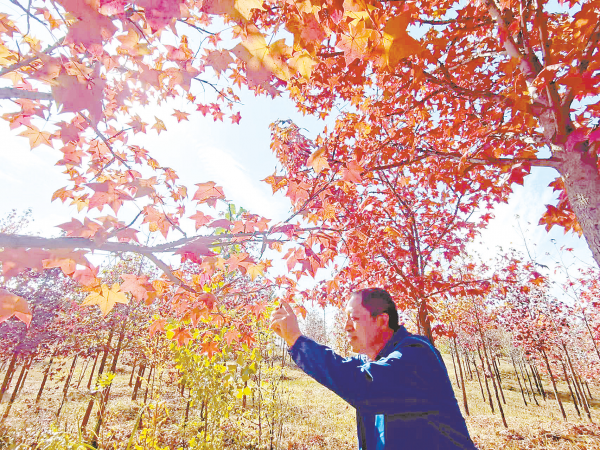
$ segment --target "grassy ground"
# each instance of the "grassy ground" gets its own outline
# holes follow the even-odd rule
[[[600,427],[577,415],[565,383],[559,383],[559,391],[568,416],[568,422],[563,421],[557,402],[553,397],[545,401],[538,397],[539,407],[535,403],[524,406],[516,379],[511,372],[512,368],[507,365],[500,367],[506,401],[504,407],[509,429],[504,427],[496,405],[495,415],[483,400],[477,378],[466,383],[470,414],[466,418],[469,431],[480,449],[600,449]],[[354,410],[338,397],[296,369],[288,367],[281,388],[283,402],[280,440],[276,440],[277,448],[292,450],[335,449],[356,449],[356,434]],[[196,432],[195,428],[182,429],[186,405],[175,385],[168,382],[170,374],[166,373],[152,384],[142,386],[136,402],[131,400],[132,388],[128,386],[130,367],[119,367],[113,386],[107,415],[100,441],[102,448],[126,448],[144,402],[144,394],[148,387],[148,402],[159,407],[146,410],[143,427],[154,429],[161,445],[170,448],[185,447],[187,442]],[[41,367],[33,368],[21,393],[0,429],[0,448],[36,448],[34,444],[40,442],[50,429],[68,432],[76,436],[91,395],[86,388],[87,374],[83,379],[78,390],[76,386],[82,367],[78,364],[67,399],[58,418],[56,414],[61,402],[65,375],[69,367],[66,361],[65,368],[49,382],[42,400],[37,405],[34,400],[42,378]],[[242,445],[243,435],[238,422],[230,421],[226,433],[231,435],[229,448],[256,448],[256,446]],[[600,387],[592,386],[592,417],[595,423],[600,422]],[[462,394],[457,388],[451,360],[446,360],[459,402],[462,409]],[[0,418],[4,413],[10,390],[0,406]],[[93,428],[96,416],[94,411],[88,428]],[[251,433],[253,424],[244,427],[246,433]],[[552,393],[552,386],[544,385],[547,393]],[[192,409],[188,418],[193,418],[198,412]]]

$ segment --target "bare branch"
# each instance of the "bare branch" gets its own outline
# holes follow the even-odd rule
[[[0,99],[21,99],[40,100],[44,100],[53,101],[54,99],[51,93],[32,91],[14,88],[0,88]]]

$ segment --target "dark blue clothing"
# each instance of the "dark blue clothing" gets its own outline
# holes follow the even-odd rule
[[[297,366],[317,381],[337,394],[356,408],[358,440],[358,449],[364,450],[421,449],[425,450],[444,449],[475,449],[456,400],[446,368],[439,353],[426,338],[410,334],[402,325],[381,351],[375,361],[370,361],[363,355],[347,358],[337,355],[328,347],[319,344],[304,336],[299,337],[289,351]]]

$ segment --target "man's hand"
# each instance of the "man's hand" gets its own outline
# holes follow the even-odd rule
[[[285,340],[289,347],[292,347],[298,338],[302,335],[300,331],[297,318],[291,306],[287,302],[283,301],[280,307],[271,314],[271,321],[270,328],[272,329]]]

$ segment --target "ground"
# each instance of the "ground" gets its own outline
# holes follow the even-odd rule
[[[594,423],[600,422],[600,386],[591,385],[592,424],[583,414],[581,418],[577,416],[566,383],[559,383],[559,392],[568,416],[568,421],[563,421],[557,402],[552,398],[545,401],[538,397],[540,406],[529,403],[525,406],[516,380],[509,365],[500,365],[506,403],[504,407],[508,428],[504,428],[497,407],[493,415],[488,404],[483,402],[479,384],[476,377],[466,383],[470,414],[466,419],[469,430],[477,446],[482,449],[600,449],[600,427]],[[355,411],[341,399],[293,367],[286,367],[279,388],[281,400],[271,438],[262,438],[260,447],[293,450],[332,449],[356,449]],[[131,366],[119,366],[113,385],[105,425],[99,441],[101,448],[133,449],[142,429],[156,437],[160,446],[147,447],[148,439],[142,448],[184,448],[199,429],[190,425],[183,427],[186,402],[176,385],[168,382],[175,373],[167,372],[143,385],[135,402],[131,400],[132,389],[129,385]],[[91,396],[86,386],[89,373],[84,375],[77,389],[84,364],[77,365],[67,399],[58,417],[56,413],[63,398],[64,379],[71,361],[64,361],[63,369],[48,382],[42,399],[36,405],[35,400],[42,377],[43,366],[39,365],[33,367],[21,392],[0,427],[0,448],[65,448],[66,444],[54,447],[41,445],[41,443],[59,441],[67,431],[76,441],[81,431],[79,426]],[[225,448],[259,448],[251,437],[261,425],[244,419],[224,422]],[[462,405],[462,393],[457,387],[451,359],[445,358],[461,409]],[[11,389],[5,395],[0,408],[0,420],[5,413]],[[193,407],[189,413],[189,425],[199,412]],[[88,430],[94,427],[96,415],[94,411]],[[549,394],[553,391],[550,384],[544,387]],[[153,406],[144,408],[144,398]],[[138,420],[142,410],[144,414],[141,425]],[[248,397],[248,408],[252,408],[252,401]],[[262,423],[263,434],[268,427]]]

